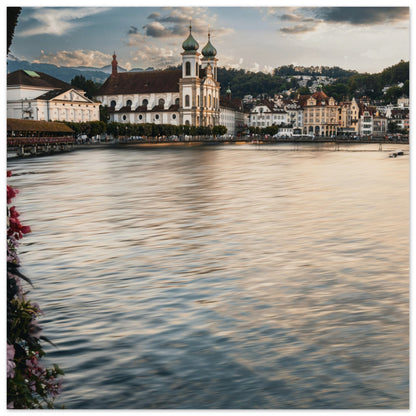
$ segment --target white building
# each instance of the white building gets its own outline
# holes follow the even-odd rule
[[[85,92],[51,76],[41,72],[19,70],[7,75],[7,118],[20,119],[27,119],[45,121],[63,121],[80,122],[95,121],[100,119],[99,110],[100,103],[96,102],[85,97]]]
[[[227,95],[220,97],[220,125],[224,125],[227,129],[227,134],[235,135],[240,132],[243,131],[245,124],[243,108],[243,101],[239,99],[231,99],[231,91],[229,87],[227,90]]]
[[[262,103],[254,106],[250,112],[249,123],[249,127],[258,127],[262,128],[274,125],[278,125],[289,124],[289,120],[288,113],[284,109],[275,107],[272,102],[264,101]]]
[[[100,89],[95,98],[110,109],[110,121],[130,123],[147,123],[200,126],[214,126],[220,124],[220,85],[217,79],[217,52],[210,42],[210,34],[208,34],[208,42],[199,54],[198,50],[199,45],[192,35],[190,26],[189,35],[182,45],[182,69],[118,73],[117,68],[116,54],[113,55],[112,68],[112,73]]]

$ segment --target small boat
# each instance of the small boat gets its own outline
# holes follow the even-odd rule
[[[405,155],[404,154],[403,150],[397,150],[395,151],[390,153],[389,156],[389,157],[394,158],[401,155]]]

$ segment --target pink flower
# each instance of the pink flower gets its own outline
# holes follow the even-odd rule
[[[7,202],[8,204],[12,202],[10,201],[18,194],[18,190],[11,187],[12,186],[7,185]]]
[[[15,353],[15,350],[13,345],[7,344],[7,378],[13,378],[15,374],[14,370],[16,366],[15,362],[13,361]]]
[[[12,171],[8,170],[7,173],[7,177],[11,177],[12,175]]]

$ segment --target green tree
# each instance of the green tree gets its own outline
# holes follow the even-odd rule
[[[15,28],[17,24],[19,16],[21,12],[22,7],[7,7],[7,54],[9,54],[10,47],[14,36]]]
[[[398,100],[397,99],[401,97],[402,93],[402,88],[401,88],[397,86],[392,86],[394,87],[389,88],[386,93],[384,97],[385,102],[388,103],[394,103]]]
[[[75,87],[77,87],[83,90],[87,94],[85,94],[89,99],[93,99],[94,96],[96,96],[101,85],[101,84],[95,82],[91,80],[87,80],[83,75],[76,75],[71,81],[71,85]]]
[[[308,87],[304,86],[306,87],[302,87],[297,90],[297,93],[301,95],[307,95],[311,94],[311,93]]]

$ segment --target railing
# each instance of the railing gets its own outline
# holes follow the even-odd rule
[[[7,137],[7,146],[12,147],[16,146],[33,145],[52,144],[56,144],[75,143],[75,138],[71,137]]]
[[[334,137],[320,136],[313,137],[305,135],[292,137],[287,136],[277,137],[258,135],[254,135],[249,137],[241,137],[233,136],[229,137],[201,136],[182,136],[177,138],[161,137],[151,137],[133,138],[121,137],[114,143],[119,144],[134,144],[173,143],[186,143],[190,142],[211,143],[245,142],[249,143],[253,142],[272,143],[278,143],[309,142],[317,142],[326,143],[330,142],[349,143],[403,143],[405,144],[409,142],[408,136],[396,137],[363,137],[355,138],[348,136],[336,136]]]

